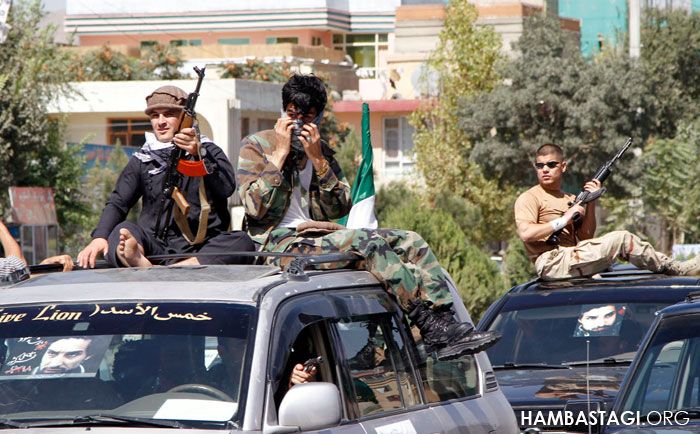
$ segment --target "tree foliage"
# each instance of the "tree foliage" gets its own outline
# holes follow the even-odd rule
[[[700,96],[700,55],[700,12],[696,11],[690,14],[680,8],[669,9],[645,8],[641,28],[642,49],[641,56],[646,75],[644,84],[650,94],[655,96],[649,109],[656,115],[657,138],[674,138],[679,123],[692,121],[700,115],[697,101]]]
[[[141,58],[130,57],[118,51],[113,50],[109,43],[105,43],[102,47],[83,53],[72,52],[72,63],[69,70],[70,74],[69,79],[76,81],[109,81],[175,79],[186,78],[180,72],[180,68],[184,65],[177,47],[173,45],[154,44],[147,49]]]
[[[298,67],[298,64],[292,64],[288,62],[276,62],[270,63],[257,58],[253,59],[246,59],[245,63],[238,63],[230,62],[223,65],[224,72],[221,74],[221,78],[231,78],[246,79],[260,81],[268,81],[272,82],[283,83],[287,81]]]
[[[614,56],[603,57],[594,62],[587,62],[578,49],[561,29],[557,20],[549,17],[533,17],[528,19],[517,47],[522,55],[510,61],[503,70],[504,81],[491,92],[478,95],[463,101],[458,111],[463,133],[475,144],[468,158],[483,168],[485,175],[502,186],[514,186],[520,189],[537,182],[532,165],[535,150],[542,144],[555,143],[562,147],[569,166],[565,182],[572,186],[571,190],[578,190],[585,179],[590,179],[603,162],[610,159],[624,143],[627,136],[633,136],[638,147],[651,134],[649,114],[645,109],[650,97],[645,94],[642,84],[644,79],[641,69],[624,57]],[[630,181],[637,173],[630,151],[616,169],[617,175],[607,182],[615,185],[611,191],[621,194],[633,187]]]
[[[472,144],[469,139],[457,125],[459,115],[456,110],[460,99],[491,90],[498,78],[496,67],[500,59],[500,40],[492,28],[475,25],[477,14],[476,8],[465,0],[452,0],[446,8],[446,17],[438,45],[429,58],[423,80],[436,80],[439,84],[437,94],[427,95],[430,99],[415,111],[410,120],[416,131],[413,137],[418,168],[429,188],[435,192],[449,191],[465,199],[478,208],[483,216],[491,223],[481,231],[487,241],[500,239],[511,230],[511,224],[503,216],[502,210],[512,201],[511,192],[483,178],[480,167],[468,159]]]
[[[71,58],[53,44],[54,28],[50,26],[42,28],[39,23],[43,15],[40,3],[36,1],[30,3],[21,2],[14,4],[10,11],[9,22],[12,28],[0,52],[0,69],[3,77],[0,95],[0,205],[4,210],[9,206],[7,194],[8,186],[52,187],[56,203],[59,223],[65,233],[80,225],[87,212],[86,208],[80,206],[82,195],[79,188],[83,171],[81,158],[77,155],[78,149],[66,146],[62,140],[63,122],[61,118],[50,119],[47,115],[47,105],[53,97],[61,93],[68,94],[71,90],[66,81]]]
[[[440,263],[451,275],[472,317],[476,321],[490,304],[503,294],[506,285],[499,272],[497,264],[489,259],[488,255],[482,251],[470,241],[469,226],[464,227],[459,220],[469,217],[459,216],[459,211],[465,209],[456,202],[437,201],[433,204],[428,201],[424,192],[412,190],[402,183],[393,183],[380,189],[377,195],[376,214],[381,227],[409,230],[419,233],[431,247]]]

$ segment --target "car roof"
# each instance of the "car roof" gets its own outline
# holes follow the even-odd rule
[[[662,318],[674,316],[697,313],[700,313],[700,291],[696,291],[688,294],[685,300],[665,308],[658,313]]]
[[[3,305],[45,303],[98,302],[102,300],[142,301],[181,301],[185,300],[202,301],[225,301],[255,304],[260,292],[287,282],[303,282],[312,278],[318,279],[329,274],[325,286],[329,278],[349,287],[359,279],[355,273],[362,273],[362,283],[367,283],[366,272],[346,270],[312,271],[301,276],[295,276],[282,271],[280,267],[268,265],[200,265],[196,266],[183,266],[97,269],[45,274],[10,286],[0,287]],[[294,293],[317,289],[317,284],[311,285],[295,284]]]
[[[700,286],[700,278],[684,276],[671,276],[663,274],[657,274],[644,270],[640,270],[632,266],[625,265],[617,266],[611,271],[600,273],[594,276],[576,277],[547,281],[537,279],[511,288],[510,293],[521,293],[551,290],[580,289],[630,288],[637,287],[660,287],[683,286]]]

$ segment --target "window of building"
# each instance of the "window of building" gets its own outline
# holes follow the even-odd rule
[[[353,60],[353,62],[359,66],[358,75],[364,78],[372,78],[376,77],[380,51],[385,51],[388,47],[388,34],[384,33],[374,33],[370,34],[333,34],[333,48],[337,50],[344,50]]]
[[[322,45],[322,38],[320,37],[312,36],[312,46],[318,46]]]
[[[383,119],[383,141],[384,163],[384,174],[388,177],[400,177],[411,173],[415,166],[415,159],[413,150],[414,144],[412,136],[415,131],[413,127],[409,124],[407,118],[403,117],[388,117]]]
[[[201,46],[203,42],[199,39],[185,40],[179,39],[181,40],[171,40],[169,43],[170,45],[179,47],[182,46]]]
[[[246,45],[250,44],[250,38],[219,38],[218,40],[218,44],[227,45]]]
[[[287,43],[298,44],[298,37],[269,37],[267,38],[266,39],[266,44],[278,44]]]
[[[149,40],[145,41],[140,41],[140,49],[143,50],[144,50],[157,45],[158,43],[157,41]]]
[[[150,120],[141,118],[131,119],[125,117],[120,119],[108,119],[108,144],[113,145],[119,140],[120,144],[124,146],[130,146],[141,147],[145,142],[144,132],[151,132],[153,129]]]

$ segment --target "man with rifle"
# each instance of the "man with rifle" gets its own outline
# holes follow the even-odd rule
[[[201,78],[193,95],[189,95],[177,86],[161,86],[146,97],[147,106],[145,112],[150,118],[154,133],[146,133],[146,142],[140,151],[134,154],[120,175],[101,216],[91,243],[77,255],[77,261],[81,267],[94,267],[96,257],[101,253],[113,266],[151,266],[148,256],[170,254],[222,253],[215,256],[208,255],[196,256],[186,259],[178,264],[212,264],[246,262],[250,259],[232,256],[226,252],[254,250],[254,246],[249,236],[241,231],[229,231],[230,219],[227,203],[228,197],[235,192],[235,177],[232,165],[222,150],[204,135],[198,135],[187,116],[194,116],[194,105],[204,71],[197,71]],[[129,211],[142,197],[142,210],[137,224],[125,220]],[[172,164],[189,167],[194,176],[178,175]],[[174,259],[162,262],[166,265],[178,261]]]
[[[593,239],[596,228],[595,201],[587,199],[601,196],[601,183],[609,173],[609,167],[624,152],[625,146],[615,158],[599,171],[598,176],[585,184],[583,192],[577,196],[562,191],[562,177],[567,168],[562,149],[555,144],[546,144],[537,149],[535,165],[539,184],[522,193],[515,202],[515,219],[519,236],[525,245],[529,257],[534,262],[538,276],[545,280],[591,275],[606,270],[619,259],[628,261],[639,268],[671,275],[700,275],[700,255],[682,263],[654,250],[653,246],[628,231],[615,231]]]

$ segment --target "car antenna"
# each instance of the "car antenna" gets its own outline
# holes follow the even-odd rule
[[[591,413],[591,409],[590,400],[591,399],[589,381],[589,374],[590,352],[590,339],[586,339],[586,385],[587,407],[587,418],[589,418]],[[588,430],[588,434],[591,434],[591,424],[587,423]]]

